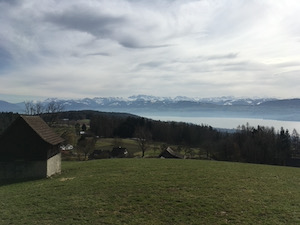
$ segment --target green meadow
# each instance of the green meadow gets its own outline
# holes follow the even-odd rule
[[[112,159],[77,162],[62,162],[62,174],[46,179],[26,181],[1,181],[0,186],[0,224],[134,224],[138,225],[145,224],[283,224],[300,224],[300,169],[296,168],[199,160],[150,159]]]

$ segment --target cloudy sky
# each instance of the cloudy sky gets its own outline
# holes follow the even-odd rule
[[[142,94],[173,97],[177,96],[200,97],[234,96],[238,97],[248,96],[291,98],[300,96],[300,0],[130,0],[0,0],[0,99],[13,102],[51,97],[66,98],[101,97],[109,96],[127,97],[131,95]]]

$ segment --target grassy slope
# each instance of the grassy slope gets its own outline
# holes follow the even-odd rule
[[[120,141],[120,146],[127,148],[128,152],[129,150],[130,156],[128,157],[141,157],[142,155],[142,153],[139,146],[138,145],[137,141],[136,141],[132,139],[119,139]],[[115,147],[114,140],[113,138],[100,138],[96,143],[95,149],[108,150],[110,151]],[[145,156],[148,157],[158,157],[160,153],[160,145],[162,145],[162,143],[158,142],[151,142],[153,143],[149,144],[148,148],[145,153]]]
[[[120,146],[125,147],[129,151],[130,155],[129,157],[141,157],[142,155],[141,149],[138,145],[137,141],[132,139],[119,139],[120,141]],[[152,157],[150,158],[158,157],[161,152],[161,146],[167,143],[159,142],[150,142],[147,149],[145,152],[145,157],[148,158]],[[96,143],[95,149],[107,150],[111,151],[113,147],[115,147],[114,139],[112,138],[100,138]],[[193,150],[193,157],[198,159],[201,155],[202,158],[206,158],[206,152],[204,149],[198,148],[190,148],[188,149]],[[171,145],[172,149],[176,150],[177,151],[178,146],[175,145]],[[181,150],[180,154],[185,155],[183,148],[185,148],[185,146],[181,146],[182,150]],[[190,154],[186,154],[186,157],[191,157]]]
[[[1,184],[0,189],[0,224],[158,224],[281,224],[300,224],[300,194],[299,190],[300,178],[300,169],[294,168],[209,161],[189,160],[135,159],[110,159],[84,162],[63,162],[63,173],[53,178],[12,184]]]

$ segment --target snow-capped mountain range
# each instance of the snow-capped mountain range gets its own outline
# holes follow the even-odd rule
[[[258,105],[264,102],[278,100],[274,98],[237,98],[230,96],[219,97],[211,98],[194,98],[182,96],[178,96],[173,98],[171,97],[161,97],[145,95],[133,95],[135,96],[130,96],[126,98],[118,97],[98,97],[92,98],[74,99],[70,99],[66,100],[53,98],[46,99],[43,103],[47,103],[52,101],[59,102],[66,106],[67,108],[71,107],[72,108],[76,105],[88,106],[93,108],[99,106],[109,106],[126,105],[130,106],[139,105],[142,103],[145,105],[156,104],[175,104],[181,102],[200,103],[204,103],[220,105]]]
[[[183,96],[171,97],[161,97],[145,95],[135,95],[126,98],[120,97],[101,97],[77,99],[64,99],[50,98],[39,103],[45,106],[51,102],[55,102],[63,106],[64,111],[77,110],[93,110],[111,112],[123,112],[141,115],[152,115],[185,116],[198,116],[221,117],[247,117],[284,120],[295,120],[300,121],[300,99],[287,99],[281,100],[274,98],[237,98],[230,96],[211,98],[192,98]],[[0,111],[5,112],[15,112],[24,113],[25,109],[24,101],[16,104],[0,101]]]

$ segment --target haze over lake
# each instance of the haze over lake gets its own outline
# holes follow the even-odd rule
[[[182,117],[168,116],[164,116],[142,115],[145,117],[150,118],[155,120],[168,121],[184,122],[196,124],[200,125],[202,124],[211,126],[215,128],[234,129],[236,129],[240,124],[240,126],[244,125],[249,124],[249,126],[257,127],[258,125],[268,127],[273,127],[277,131],[281,129],[282,126],[285,130],[288,129],[291,135],[293,129],[296,129],[299,133],[300,129],[300,122],[294,121],[267,120],[266,119],[244,118],[233,118],[211,117]]]

